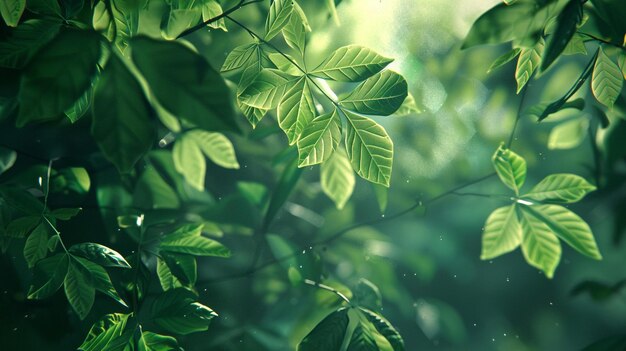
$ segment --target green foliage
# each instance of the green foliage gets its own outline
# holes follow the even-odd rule
[[[487,260],[515,250],[521,244],[523,254],[529,264],[542,270],[548,278],[552,278],[561,256],[561,248],[559,238],[584,255],[597,260],[602,258],[590,228],[584,220],[564,207],[552,203],[571,203],[579,201],[588,193],[597,189],[583,178],[570,174],[556,174],[550,175],[537,184],[530,192],[520,196],[520,190],[526,177],[526,160],[501,144],[493,156],[494,166],[499,177],[505,185],[515,191],[515,197],[512,197],[513,205],[496,209],[488,218],[484,226],[481,259]]]

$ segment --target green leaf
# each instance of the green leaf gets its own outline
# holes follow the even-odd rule
[[[303,77],[298,80],[287,90],[279,104],[277,110],[277,116],[279,125],[288,137],[289,144],[292,145],[297,142],[303,131],[314,118],[316,113],[315,104],[313,96],[306,77]]]
[[[374,193],[378,204],[380,212],[383,213],[385,212],[388,204],[388,188],[379,184],[371,183],[370,183],[372,187]]]
[[[295,60],[289,55],[280,53],[272,52],[267,54],[270,61],[280,70],[290,75],[295,76],[302,76],[303,74],[301,70],[294,64]]]
[[[582,98],[578,98],[571,101],[566,101],[561,98],[551,103],[540,103],[532,106],[525,111],[524,110],[524,115],[532,118],[536,118],[538,122],[542,121],[548,117],[552,114],[560,111],[565,109],[572,108],[580,110],[583,110],[585,106],[585,100]]]
[[[223,14],[223,10],[219,2],[215,0],[206,1],[202,7],[202,20],[205,22],[217,17],[218,16]],[[224,17],[218,20],[208,24],[208,27],[216,29],[220,29],[224,31],[228,31],[225,22]]]
[[[128,322],[131,316],[130,314],[115,313],[106,315],[92,326],[86,338],[78,349],[82,351],[120,351],[127,350],[127,347],[133,334],[133,330],[126,331]]]
[[[114,22],[114,26],[116,30],[115,39],[115,44],[122,53],[125,53],[131,39],[133,37],[138,33],[139,23],[139,13],[143,1],[114,0],[110,0],[110,8],[112,12]]]
[[[329,159],[334,151],[338,146],[341,136],[340,123],[341,123],[339,115],[336,109],[329,113],[314,118],[302,132],[301,136],[297,142],[298,151],[299,155],[298,166],[303,167],[309,166],[321,163]]]
[[[579,0],[570,0],[556,18],[556,27],[554,31],[549,37],[546,45],[544,54],[542,55],[541,70],[543,72],[556,60],[563,51],[576,31],[578,24],[582,21],[583,15],[583,3]]]
[[[496,69],[499,68],[509,62],[516,58],[520,53],[521,49],[519,48],[513,48],[513,49],[503,54],[496,59],[487,70],[487,73],[490,73]]]
[[[37,14],[43,16],[57,17],[62,18],[62,14],[61,9],[57,0],[27,0],[27,8],[29,11]]]
[[[587,55],[587,50],[585,45],[585,41],[586,37],[580,33],[576,32],[572,37],[572,38],[567,45],[561,55],[571,55],[580,54]]]
[[[162,257],[170,271],[176,279],[184,285],[191,286],[195,285],[197,278],[197,265],[196,258],[190,255],[180,254],[175,254],[164,252],[162,252]]]
[[[556,235],[582,254],[594,259],[599,260],[602,258],[590,228],[587,223],[574,213],[559,205],[545,204],[547,205],[539,205],[531,206],[528,210],[534,217],[542,220]]]
[[[96,75],[92,81],[90,87],[85,91],[81,97],[72,104],[69,108],[64,111],[65,114],[72,123],[74,123],[84,116],[88,112],[92,102],[96,83],[100,76]]]
[[[164,38],[170,40],[174,40],[182,33],[189,28],[195,26],[200,21],[202,14],[202,9],[198,8],[184,8],[180,9],[176,8],[172,8],[164,18],[161,24],[161,33]]]
[[[48,249],[48,244],[49,234],[46,223],[41,222],[32,232],[28,237],[25,243],[23,251],[24,256],[28,264],[29,268],[34,267],[37,262],[42,259],[46,257]]]
[[[360,278],[358,282],[353,291],[354,296],[353,301],[360,307],[364,309],[381,310],[382,308],[382,296],[378,287],[370,281],[364,278]]]
[[[64,281],[64,287],[66,296],[68,301],[81,320],[85,319],[85,318],[91,309],[94,302],[95,294],[95,289],[92,275],[74,258],[70,256],[68,271]]]
[[[372,120],[368,118],[352,113],[348,111],[344,111],[347,120],[345,142],[348,157],[354,169],[358,175],[371,182],[381,184],[389,188],[391,177],[393,155],[393,142],[382,127]]]
[[[28,235],[41,221],[41,216],[24,216],[11,221],[7,226],[4,235],[9,237],[16,238],[22,238]]]
[[[515,76],[517,83],[517,91],[518,95],[530,79],[540,63],[542,53],[544,49],[544,40],[540,39],[533,47],[527,48],[523,48],[520,53],[516,67]]]
[[[485,223],[482,240],[482,247],[481,260],[489,260],[514,250],[519,246],[522,241],[522,229],[517,216],[516,204],[499,208],[492,212]]]
[[[379,349],[373,335],[372,334],[369,329],[365,328],[363,324],[359,322],[354,329],[348,346],[347,351],[379,351]]]
[[[176,339],[172,337],[168,336],[161,335],[147,331],[144,331],[141,337],[145,345],[145,349],[138,351],[176,351],[181,350]]]
[[[394,60],[383,56],[368,48],[356,45],[348,45],[340,48],[336,50],[309,74],[325,79],[329,79],[338,81],[353,82],[361,81],[368,78],[379,72]]]
[[[229,257],[231,256],[230,250],[218,242],[204,237],[201,234],[202,225],[194,225],[192,226],[183,226],[176,231],[165,236],[160,245],[160,250],[175,253],[188,254],[198,256],[206,256]]]
[[[224,73],[238,70],[246,67],[250,60],[254,59],[254,56],[257,52],[258,48],[258,44],[255,43],[251,44],[246,44],[239,46],[235,47],[227,56],[220,70],[220,71]]]
[[[525,39],[525,37],[532,36],[541,30],[543,23],[534,23],[534,17],[539,8],[534,1],[518,1],[511,5],[507,5],[502,2],[481,15],[473,24],[462,45],[461,49],[466,49],[477,45],[502,43],[517,39]]]
[[[89,88],[92,78],[96,72],[96,65],[100,57],[100,35],[94,32],[74,29],[63,29],[56,38],[36,53],[25,70],[21,80],[18,98],[20,109],[16,126],[21,127],[31,122],[38,122],[55,119],[74,103]]]
[[[548,138],[548,149],[571,149],[581,144],[588,133],[589,121],[586,117],[578,118],[568,121],[559,124],[552,129]]]
[[[76,244],[69,248],[70,252],[81,256],[93,262],[103,266],[108,267],[131,268],[131,267],[121,254],[114,250],[102,245],[95,243],[86,243]]]
[[[623,85],[623,76],[620,69],[604,52],[600,47],[593,71],[591,85],[593,94],[599,102],[608,107],[611,108],[619,96]]]
[[[349,94],[340,100],[339,105],[347,109],[364,114],[379,115],[387,116],[394,113],[402,104],[408,94],[408,88],[406,80],[400,75],[392,71],[386,70],[375,75],[369,78],[360,84]]]
[[[116,26],[114,25],[113,16],[107,7],[107,3],[103,0],[98,0],[93,7],[92,25],[95,30],[102,33],[109,41],[113,41],[115,37],[116,31]]]
[[[62,286],[68,271],[69,257],[67,254],[63,253],[38,261],[34,269],[34,279],[33,283],[30,287],[27,295],[28,299],[43,299],[48,297],[58,290]]]
[[[170,332],[183,335],[207,330],[211,319],[218,315],[209,308],[196,301],[196,296],[190,291],[183,288],[178,288],[172,290],[166,291],[157,298],[152,305],[151,312],[153,322]]]
[[[149,167],[142,174],[135,188],[133,196],[133,202],[135,206],[147,208],[160,209],[176,209],[180,207],[180,201],[177,194],[172,188],[153,167]]]
[[[92,277],[94,286],[96,290],[101,292],[108,296],[125,307],[128,307],[124,300],[120,297],[117,291],[114,287],[108,274],[104,268],[99,265],[88,260],[84,259],[80,257],[74,257],[89,273]]]
[[[283,37],[284,37],[286,42],[290,47],[299,51],[302,56],[305,50],[306,33],[306,29],[301,16],[298,11],[293,11],[290,16],[290,19],[282,30]]]
[[[572,174],[552,174],[545,178],[533,187],[531,191],[522,197],[538,201],[553,201],[561,203],[573,203],[579,201],[588,193],[596,190],[596,187],[589,183],[582,177]]]
[[[177,117],[184,119],[203,129],[211,131],[230,131],[239,132],[239,128],[234,118],[234,112],[230,92],[223,79],[218,72],[214,70],[204,58],[189,48],[176,42],[159,41],[145,37],[137,37],[132,39],[132,58],[135,64],[146,80],[155,96],[163,107]]]
[[[26,6],[26,0],[3,0],[0,4],[0,14],[4,20],[7,25],[11,27],[16,27],[19,21]]]
[[[329,351],[340,351],[349,322],[348,309],[342,308],[330,314],[319,323],[315,327],[300,343],[298,346],[298,351],[318,351],[322,350]]]
[[[271,3],[267,19],[265,25],[265,40],[270,40],[280,32],[282,28],[286,26],[291,16],[290,16],[293,10],[293,0],[276,0]]]
[[[393,347],[393,351],[404,351],[404,341],[402,337],[398,331],[393,327],[389,321],[379,314],[364,308],[359,308],[360,311],[365,315],[367,319],[375,328],[389,343]]]
[[[111,56],[96,86],[93,105],[93,112],[92,135],[105,155],[117,168],[122,173],[127,173],[131,171],[135,163],[152,147],[155,136],[155,129],[149,118],[151,112],[149,106],[140,86],[121,60],[115,54]]]
[[[328,9],[330,13],[330,15],[333,19],[336,25],[338,26],[340,25],[340,21],[337,13],[335,1],[338,1],[336,0],[326,0],[326,4]]]
[[[50,216],[51,215],[55,218],[61,220],[69,220],[78,214],[83,209],[79,208],[60,208],[50,212]]]
[[[250,84],[243,90],[239,96],[240,100],[245,104],[256,108],[265,109],[274,109],[282,99],[289,86],[291,76],[278,70],[272,69],[262,69]]]
[[[231,169],[239,169],[240,167],[237,161],[234,148],[229,139],[221,133],[211,132],[207,132],[199,130],[193,130],[186,133],[185,138],[191,138],[205,155],[213,162],[221,167]]]
[[[175,143],[172,151],[172,155],[175,168],[185,179],[187,183],[199,191],[203,191],[206,171],[206,162],[201,150],[194,139],[193,139],[185,135]]]
[[[17,158],[17,152],[13,150],[2,147],[0,147],[0,175],[7,171],[8,170],[14,165]]]
[[[423,112],[422,108],[418,107],[417,103],[414,97],[410,92],[407,96],[402,104],[393,114],[395,116],[407,116],[413,114],[418,114]]]
[[[164,259],[157,257],[157,263],[156,270],[159,281],[163,291],[165,291],[184,286],[183,285],[179,280],[179,279],[174,276]]]
[[[0,67],[13,68],[17,69],[25,66],[41,47],[51,40],[58,33],[60,26],[58,23],[45,20],[35,19],[29,19],[20,24],[19,26],[9,32],[9,36],[0,41]]]
[[[525,160],[521,157],[509,149],[502,142],[492,157],[492,162],[497,173],[502,182],[518,194],[525,181],[527,168]]]
[[[322,163],[320,172],[321,186],[323,191],[329,198],[333,200],[338,209],[342,209],[350,198],[353,192],[355,184],[355,179],[351,164],[346,155],[344,149],[338,149],[332,154],[328,160]]]
[[[561,255],[561,247],[557,237],[552,231],[549,226],[540,219],[536,217],[534,211],[529,211],[529,206],[521,206],[520,216],[520,220],[522,228],[522,251],[527,262],[531,265],[543,271],[548,278],[552,278],[555,270],[559,263]]]

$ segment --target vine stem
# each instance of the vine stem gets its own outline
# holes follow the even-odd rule
[[[215,22],[223,18],[227,18],[230,14],[248,5],[265,1],[263,0],[252,0],[250,1],[240,0],[236,5],[220,14],[216,16],[194,26],[187,29],[177,36],[176,39],[182,38],[195,32],[205,27],[210,24]]]

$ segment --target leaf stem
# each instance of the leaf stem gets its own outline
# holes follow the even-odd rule
[[[323,290],[325,290],[331,292],[335,294],[339,297],[345,302],[350,305],[352,305],[351,301],[342,293],[337,290],[336,289],[326,285],[307,279],[305,279],[304,282],[306,284],[317,287]]]

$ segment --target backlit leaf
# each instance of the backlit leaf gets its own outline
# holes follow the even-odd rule
[[[278,106],[277,115],[279,125],[283,130],[287,136],[290,145],[296,143],[303,131],[314,118],[316,112],[314,99],[306,77],[302,77],[292,85],[285,93]]]
[[[487,73],[489,73],[502,66],[516,58],[520,53],[521,49],[519,48],[514,48],[509,51],[503,54],[496,59],[491,65],[487,71]]]
[[[366,47],[354,45],[349,45],[336,50],[327,57],[320,65],[310,72],[313,75],[321,78],[339,81],[354,82],[361,81],[379,72],[394,60],[387,58]]]
[[[114,250],[103,245],[95,243],[91,243],[82,243],[74,245],[68,250],[74,254],[79,255],[93,262],[103,266],[108,267],[131,268],[131,267],[121,254]]]
[[[538,201],[551,201],[563,203],[571,203],[579,201],[589,192],[596,190],[596,187],[589,183],[582,177],[572,174],[552,174],[543,179],[531,189],[532,190],[523,196],[527,198]]]
[[[236,158],[235,151],[231,142],[225,135],[215,132],[208,132],[197,130],[192,130],[186,134],[185,138],[190,138],[195,141],[196,144],[204,154],[207,157],[216,164],[224,168],[235,169],[239,169],[239,164]]]
[[[3,0],[0,4],[0,14],[7,25],[11,27],[16,27],[19,21],[26,6],[26,0]]]
[[[525,160],[514,152],[506,148],[503,142],[492,156],[492,162],[499,177],[504,184],[513,190],[518,194],[525,181],[527,168]]]
[[[204,186],[206,170],[206,161],[198,144],[190,137],[185,135],[175,142],[172,152],[175,169],[181,174],[182,174],[188,184],[200,191],[204,191]]]
[[[522,227],[522,251],[527,262],[531,265],[543,271],[548,278],[552,278],[560,260],[561,254],[561,247],[558,239],[549,226],[540,219],[535,216],[534,212],[529,211],[529,206],[522,206],[520,213],[520,220]]]
[[[299,156],[298,166],[303,167],[321,163],[329,159],[334,151],[337,147],[341,137],[339,113],[335,109],[332,113],[328,113],[317,117],[311,121],[307,127],[303,130],[300,138],[297,143]]]
[[[276,107],[289,87],[290,76],[278,70],[272,69],[265,69],[258,73],[258,74],[250,84],[241,93],[239,97],[244,104],[257,108],[264,109],[272,109]]]
[[[344,149],[339,149],[332,153],[329,159],[322,163],[321,167],[320,176],[322,189],[326,195],[334,201],[337,208],[342,209],[351,196],[353,192],[355,184],[355,179],[351,164],[346,155]]]
[[[533,47],[520,49],[521,51],[518,59],[515,73],[515,77],[517,82],[517,92],[518,94],[530,79],[540,63],[542,53],[544,49],[544,40],[540,39]]]
[[[286,26],[290,19],[290,16],[293,10],[293,0],[276,0],[271,3],[267,19],[265,25],[265,40],[269,40],[276,36],[280,32],[282,28]]]
[[[393,157],[393,142],[382,127],[369,118],[345,111],[345,115],[347,120],[346,126],[345,143],[348,157],[354,169],[358,175],[374,183],[381,184],[388,187],[390,183]]]
[[[593,94],[599,102],[611,109],[620,94],[623,84],[623,76],[620,69],[604,52],[600,47],[593,71],[591,85]]]
[[[408,88],[406,80],[400,75],[392,71],[386,70],[371,77],[360,84],[349,94],[340,100],[339,105],[347,109],[364,114],[379,115],[387,116],[394,113],[401,106],[408,94]]]
[[[522,229],[517,216],[516,209],[516,205],[499,208],[492,212],[486,221],[483,233],[481,259],[488,260],[512,251],[516,249],[520,244],[522,240]]]

